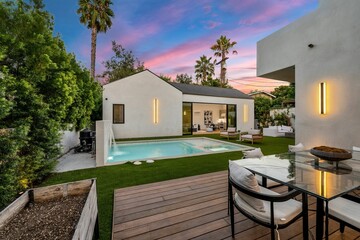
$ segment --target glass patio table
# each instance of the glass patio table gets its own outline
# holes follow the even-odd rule
[[[341,161],[338,165],[318,158],[312,155],[307,151],[302,152],[277,154],[275,155],[265,156],[259,159],[245,159],[236,161],[236,163],[263,177],[263,183],[266,183],[266,179],[270,179],[307,194],[316,197],[317,200],[316,205],[317,209],[316,214],[316,239],[322,239],[324,232],[324,215],[325,217],[325,238],[328,239],[328,202],[331,200],[346,194],[360,187],[360,158],[356,157],[348,160]],[[324,202],[325,204],[325,212],[324,209]]]

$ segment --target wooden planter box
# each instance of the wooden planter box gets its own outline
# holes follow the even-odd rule
[[[72,240],[90,240],[94,238],[99,239],[98,215],[97,198],[96,183],[96,179],[88,179],[79,181],[61,184],[38,188],[30,189],[28,190],[13,202],[0,213],[0,228],[7,224],[15,216],[29,203],[33,202],[37,203],[39,202],[57,199],[72,195],[79,195],[88,193],[88,195],[78,222]]]

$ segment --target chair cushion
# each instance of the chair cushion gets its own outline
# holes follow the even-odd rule
[[[329,214],[342,220],[358,228],[360,228],[360,213],[359,215],[360,209],[360,204],[350,200],[340,197],[336,198],[336,199],[329,201]]]
[[[257,129],[253,129],[255,130],[250,130],[247,132],[251,135],[260,134],[261,132],[261,130]]]
[[[295,217],[302,212],[302,203],[295,200],[291,199],[284,202],[278,202],[274,203],[274,223],[280,225],[285,224],[292,220]],[[263,201],[264,207],[264,211],[260,212],[253,209],[249,204],[236,194],[235,195],[235,201],[238,206],[245,211],[254,217],[262,221],[269,223],[271,222],[270,215],[270,202],[266,201]],[[264,194],[271,195],[278,195],[280,194],[260,186],[260,192]]]
[[[227,132],[236,132],[236,128],[232,127],[229,127],[227,130]]]
[[[229,161],[229,165],[230,175],[233,180],[239,185],[243,186],[253,191],[259,192],[260,190],[258,183],[253,173],[243,167],[241,167],[235,163],[231,161]],[[253,197],[236,190],[237,194],[246,202],[248,203],[248,205],[256,211],[264,211],[264,204],[262,200]]]
[[[303,151],[305,148],[303,144],[301,143],[296,144],[298,145],[288,145],[289,152],[294,152]]]
[[[266,187],[268,188],[276,186],[282,185],[281,183],[274,181],[270,179],[267,179],[266,182]],[[255,177],[258,182],[259,185],[262,185],[262,176],[256,174]]]
[[[261,150],[260,148],[256,148],[253,150],[243,151],[244,158],[260,158],[264,156],[264,155]]]

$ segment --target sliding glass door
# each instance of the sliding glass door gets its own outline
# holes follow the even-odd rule
[[[228,104],[227,107],[227,128],[231,127],[235,127],[236,129],[236,105],[234,105]]]
[[[183,135],[191,135],[192,133],[192,103],[184,102],[183,103],[183,113],[182,111],[183,119]]]

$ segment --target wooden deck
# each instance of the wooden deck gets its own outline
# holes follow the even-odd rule
[[[196,239],[231,239],[230,220],[227,214],[227,171],[220,172],[149,184],[119,189],[114,192],[113,239],[169,239],[173,240]],[[251,221],[236,211],[235,222],[236,239],[270,239],[270,230]],[[338,223],[330,220],[329,230],[331,234],[329,239],[360,239],[360,233],[347,227],[344,234],[340,234]],[[302,239],[302,219],[284,229],[279,230],[281,239]],[[309,224],[311,233],[315,236],[315,198],[309,197]],[[287,187],[279,187],[274,190],[280,192],[286,191]]]

